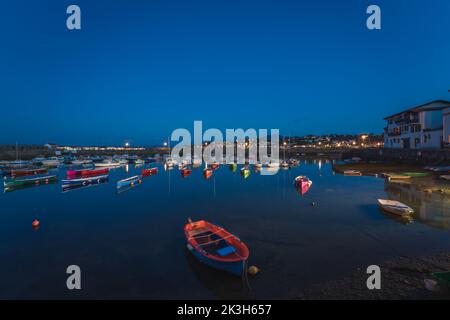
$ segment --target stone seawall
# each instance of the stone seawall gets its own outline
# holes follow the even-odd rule
[[[343,158],[359,157],[364,160],[373,161],[388,161],[408,163],[416,163],[424,165],[450,165],[450,149],[421,150],[403,149],[373,148],[375,149],[359,149],[349,150],[344,153]]]

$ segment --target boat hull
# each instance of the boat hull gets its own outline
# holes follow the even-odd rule
[[[210,259],[206,257],[199,252],[191,245],[187,242],[187,248],[193,255],[198,261],[212,268],[216,269],[232,274],[236,276],[240,276],[244,273],[245,269],[245,261],[231,262],[221,262]]]

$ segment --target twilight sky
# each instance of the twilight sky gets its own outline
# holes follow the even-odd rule
[[[436,99],[450,99],[450,0],[421,1],[413,0],[378,1],[272,0],[205,0],[160,1],[52,0],[3,0],[0,9],[0,103],[1,109],[0,144],[54,142],[60,144],[119,145],[128,139],[135,145],[158,145],[175,129],[182,127],[192,130],[194,120],[203,120],[203,128],[279,128],[282,135],[373,132],[381,134],[384,124],[383,117],[409,107]],[[66,7],[71,4],[80,5],[82,14],[82,31],[69,31],[66,27]],[[382,30],[371,31],[366,28],[366,7],[371,4],[380,5],[382,13]]]

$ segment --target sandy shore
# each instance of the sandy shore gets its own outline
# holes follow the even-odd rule
[[[386,261],[379,265],[381,269],[381,290],[371,290],[367,289],[366,282],[369,275],[366,272],[366,267],[360,267],[352,274],[341,279],[324,283],[318,284],[309,289],[298,294],[295,298],[298,299],[354,299],[358,300],[365,299],[450,299],[450,291],[447,287],[441,286],[437,288],[437,291],[431,291],[425,287],[424,279],[433,279],[430,274],[432,272],[450,270],[450,251],[433,256],[423,257],[401,257],[394,260]]]

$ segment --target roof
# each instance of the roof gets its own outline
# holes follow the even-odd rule
[[[431,111],[444,109],[450,107],[450,101],[442,100],[435,100],[418,106],[413,107],[397,113],[384,118],[384,120],[386,120],[394,117],[407,112],[412,112]]]

